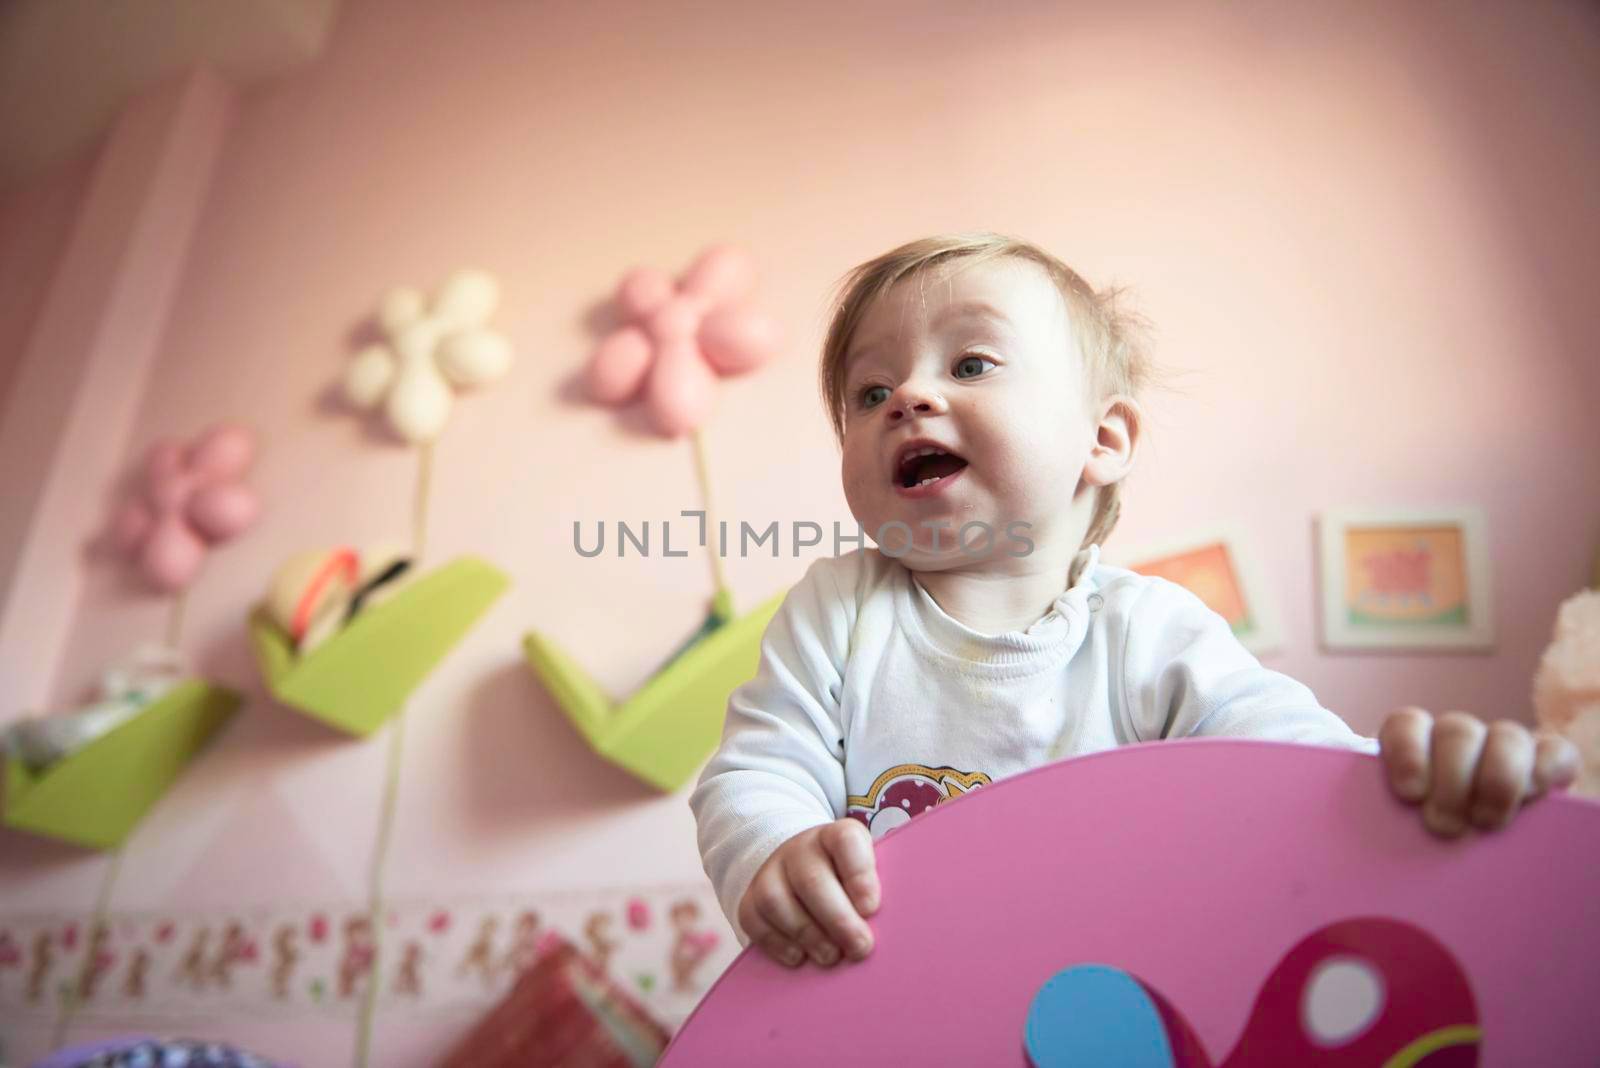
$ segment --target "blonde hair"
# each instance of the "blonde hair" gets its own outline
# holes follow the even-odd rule
[[[1097,291],[1064,262],[1031,243],[995,233],[965,233],[934,236],[907,243],[856,267],[840,283],[835,309],[823,348],[820,370],[821,392],[837,438],[843,439],[847,401],[845,390],[846,357],[852,337],[870,306],[897,283],[958,259],[978,263],[1008,257],[1032,262],[1045,270],[1065,301],[1073,334],[1085,358],[1087,375],[1096,400],[1119,393],[1137,399],[1154,378],[1154,368],[1145,339],[1149,328],[1144,319],[1121,305],[1126,291],[1117,286]],[[1120,483],[1114,483],[1096,490],[1095,506],[1083,545],[1105,542],[1120,515]]]

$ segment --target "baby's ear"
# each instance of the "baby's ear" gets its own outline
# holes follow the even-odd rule
[[[1095,439],[1082,474],[1083,482],[1096,487],[1111,485],[1120,481],[1132,470],[1136,459],[1143,411],[1133,398],[1120,394],[1105,398],[1098,407],[1098,419],[1095,429]]]

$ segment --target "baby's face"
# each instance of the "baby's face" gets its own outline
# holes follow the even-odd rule
[[[1027,522],[1030,540],[1068,539],[1073,499],[1094,436],[1082,356],[1071,331],[1066,304],[1045,271],[1026,260],[1006,259],[974,264],[960,261],[899,283],[868,309],[853,337],[846,364],[843,483],[850,509],[871,537],[890,521],[904,522],[915,534],[915,549],[900,560],[913,568],[945,568],[973,558],[956,548],[962,525],[979,521],[992,528],[996,555],[1022,549],[1006,536],[1007,523]],[[904,531],[891,530],[880,543],[895,553],[904,543]],[[980,527],[967,534],[974,548],[982,544]],[[933,523],[944,523],[935,552]]]

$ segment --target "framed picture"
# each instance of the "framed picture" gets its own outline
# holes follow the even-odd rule
[[[1164,578],[1187,588],[1227,621],[1245,648],[1258,655],[1282,648],[1283,636],[1275,601],[1270,595],[1251,545],[1241,532],[1231,528],[1213,528],[1165,542],[1139,546],[1115,554],[1115,563],[1141,574]]]
[[[1331,648],[1490,649],[1494,641],[1489,559],[1484,516],[1475,508],[1390,511],[1329,511],[1319,521],[1324,644]]]

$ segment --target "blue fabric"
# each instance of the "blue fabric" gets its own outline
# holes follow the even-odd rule
[[[272,1062],[244,1051],[218,1043],[176,1040],[172,1041],[139,1038],[79,1046],[59,1052],[35,1064],[32,1068],[275,1068]]]

